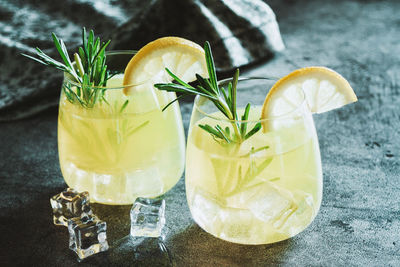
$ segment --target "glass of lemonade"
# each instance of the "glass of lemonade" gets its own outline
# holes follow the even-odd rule
[[[207,124],[213,127],[218,124],[224,129],[228,127],[233,131],[232,124],[243,121],[228,121],[212,102],[200,96],[196,96],[191,119],[187,144],[186,169],[186,194],[192,217],[199,226],[212,235],[227,241],[244,244],[265,244],[277,242],[293,236],[301,232],[313,221],[320,207],[322,196],[322,173],[319,146],[313,120],[302,91],[297,92],[304,99],[300,105],[296,105],[283,116],[267,118],[260,122],[262,105],[265,97],[275,80],[263,78],[240,78],[237,86],[238,116],[242,115],[246,104],[251,103],[249,119],[245,122],[248,130],[258,123],[268,125],[240,144],[236,143],[227,144],[219,141],[198,126]],[[226,85],[230,80],[220,81],[221,86]]]
[[[176,98],[175,93],[160,91],[153,87],[153,81],[128,86],[135,89],[128,97],[123,92],[123,73],[127,64],[134,54],[134,51],[112,51],[107,53],[107,61],[108,69],[117,74],[107,81],[107,87],[96,87],[90,88],[98,99],[92,107],[84,107],[75,99],[69,99],[68,90],[78,91],[82,89],[69,75],[65,75],[61,92],[58,122],[58,137],[59,157],[62,174],[68,186],[80,191],[88,191],[91,197],[91,201],[106,204],[132,204],[137,197],[153,197],[161,195],[173,187],[182,175],[184,167],[184,132],[178,102],[176,102],[162,113],[162,108]]]

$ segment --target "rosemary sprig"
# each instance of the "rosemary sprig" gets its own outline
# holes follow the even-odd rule
[[[25,54],[21,54],[27,57],[47,66],[51,66],[70,74],[78,85],[77,87],[67,83],[64,84],[63,89],[68,100],[73,103],[78,103],[87,108],[92,108],[98,99],[105,100],[104,97],[105,89],[92,88],[95,86],[106,86],[107,80],[112,76],[107,70],[105,50],[111,41],[101,42],[99,37],[95,37],[93,30],[90,31],[88,36],[85,28],[82,29],[82,47],[79,47],[78,52],[74,54],[75,66],[72,62],[70,58],[66,47],[62,39],[58,38],[55,33],[52,33],[52,38],[56,48],[62,60],[62,62],[56,60],[47,55],[40,49],[36,48],[36,57]]]
[[[200,95],[212,101],[225,117],[229,120],[233,130],[232,132],[230,127],[223,128],[219,124],[213,127],[207,124],[198,126],[209,133],[210,133],[215,140],[222,144],[231,144],[233,143],[240,144],[244,141],[249,138],[261,129],[261,123],[259,122],[247,132],[248,121],[250,109],[250,103],[247,104],[244,113],[238,122],[237,105],[236,101],[237,95],[237,85],[239,77],[239,69],[236,69],[231,82],[229,82],[227,88],[218,85],[216,70],[209,42],[207,40],[204,45],[205,56],[209,78],[204,78],[200,75],[196,73],[197,84],[196,86],[192,86],[182,80],[166,68],[167,73],[174,79],[175,83],[159,83],[154,85],[157,89],[168,91],[181,93],[185,95]],[[171,101],[164,109],[168,107],[172,103]]]

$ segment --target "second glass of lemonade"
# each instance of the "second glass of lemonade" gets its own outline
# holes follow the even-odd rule
[[[244,244],[265,244],[277,242],[293,236],[304,230],[314,219],[320,207],[322,196],[322,173],[319,146],[313,120],[301,90],[297,93],[304,99],[300,105],[295,105],[282,116],[260,120],[262,106],[265,97],[274,80],[261,78],[242,78],[238,84],[238,117],[242,115],[246,104],[251,103],[249,119],[245,121],[232,121],[223,116],[210,101],[200,96],[196,97],[192,114],[187,145],[186,170],[186,194],[192,216],[198,225],[210,234],[227,241]],[[207,124],[212,127],[219,125],[223,129],[229,128],[232,134],[235,123],[239,125],[245,123],[247,129],[251,129],[259,122],[264,128],[241,143],[227,143],[215,138],[198,126]],[[220,86],[226,86],[229,80],[220,82]]]
[[[135,90],[128,96],[124,96],[123,76],[124,68],[135,53],[132,51],[116,51],[107,53],[107,59],[108,69],[116,73],[107,83],[107,87],[93,87],[88,90],[91,94],[85,97],[97,97],[93,106],[84,106],[75,99],[71,98],[72,94],[68,94],[69,90],[76,92],[83,89],[66,74],[62,87],[60,99],[58,125],[58,141],[60,165],[63,176],[68,186],[80,191],[89,191],[92,201],[107,204],[132,204],[137,197],[155,197],[161,195],[173,187],[182,175],[184,167],[184,132],[178,102],[176,102],[162,113],[162,108],[175,98],[175,93],[160,91],[153,87],[154,80],[134,85],[128,85]]]

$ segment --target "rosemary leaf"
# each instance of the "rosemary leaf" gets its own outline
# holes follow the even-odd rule
[[[236,98],[237,94],[237,89],[236,87],[238,82],[239,74],[239,69],[236,69],[235,73],[233,77],[231,89],[230,99],[231,103],[231,108],[232,112],[234,115],[234,119],[237,119],[237,115],[236,108],[237,102]]]
[[[209,77],[210,81],[212,84],[214,88],[218,88],[216,74],[216,72],[213,58],[210,45],[208,41],[206,41],[204,47],[206,60]]]
[[[202,96],[216,100],[218,100],[217,98],[213,97],[195,90],[195,89],[185,87],[185,86],[180,85],[172,83],[168,83],[170,84],[154,84],[154,85],[157,89],[162,90],[173,92],[177,92],[184,93],[192,95],[202,95]]]
[[[185,96],[183,95],[181,95],[179,96],[172,101],[167,104],[162,110],[163,111],[166,109],[175,102],[179,100],[181,98]]]
[[[81,60],[78,54],[76,53],[75,52],[74,57],[75,61],[77,69],[78,69],[79,73],[79,75],[83,75],[85,73],[83,67]]]
[[[241,135],[245,135],[247,128],[247,122],[249,114],[250,108],[250,103],[248,103],[245,108],[244,114],[242,115],[241,120],[242,121],[240,131],[241,131]]]
[[[129,102],[129,100],[126,100],[122,106],[121,107],[120,111],[118,112],[122,113],[127,106]]]
[[[245,140],[249,138],[261,129],[261,124],[259,121],[253,128],[252,130],[248,132],[245,136]]]
[[[86,65],[87,64],[86,59],[86,55],[82,47],[80,47],[79,46],[78,51],[82,64]]]
[[[218,138],[222,138],[221,139],[223,138],[218,131],[213,128],[210,126],[206,124],[207,125],[200,125],[199,123],[199,127],[213,135]]]
[[[68,54],[67,52],[66,54],[66,49],[64,44],[63,44],[62,40],[59,40],[55,33],[52,33],[52,35],[53,41],[58,51],[66,66],[72,69],[72,65],[69,59]],[[62,46],[61,44],[62,41]]]
[[[185,87],[194,89],[194,88],[179,78],[175,75],[167,68],[166,69],[167,73],[177,82],[183,86],[185,86]]]
[[[222,126],[216,125],[215,127],[217,130],[225,140],[227,143],[230,143],[230,141],[228,137],[226,137],[226,135],[224,133],[222,128],[220,127]]]

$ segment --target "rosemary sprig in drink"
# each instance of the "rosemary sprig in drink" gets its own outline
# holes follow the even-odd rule
[[[236,104],[237,86],[239,75],[239,69],[236,70],[231,82],[229,82],[227,88],[218,85],[216,72],[213,58],[209,42],[204,43],[205,56],[209,78],[204,78],[200,75],[196,73],[197,82],[197,86],[192,86],[185,82],[175,75],[166,67],[166,70],[170,76],[174,79],[175,83],[161,83],[153,85],[160,90],[176,92],[182,93],[184,95],[199,95],[211,100],[214,104],[231,123],[233,130],[232,132],[229,126],[224,128],[219,125],[213,127],[207,124],[198,126],[210,133],[215,140],[222,144],[240,144],[244,141],[249,138],[261,129],[261,123],[257,123],[253,128],[248,131],[247,126],[247,122],[250,110],[250,103],[247,104],[244,113],[241,117],[241,121],[238,121],[238,117]],[[168,104],[165,108],[169,106]]]
[[[73,103],[76,102],[87,108],[92,108],[98,99],[103,99],[105,102],[104,95],[105,89],[92,88],[95,87],[99,87],[106,86],[107,81],[112,76],[107,69],[105,50],[111,41],[101,42],[99,37],[95,38],[93,30],[90,31],[88,36],[84,27],[82,30],[82,47],[79,47],[78,52],[74,54],[74,58],[75,64],[73,64],[68,54],[68,52],[63,40],[58,38],[53,32],[52,37],[56,48],[62,59],[62,62],[56,60],[45,54],[40,48],[36,48],[36,57],[24,54],[21,54],[40,63],[49,66],[54,67],[67,73],[73,78],[78,85],[73,88],[70,84],[64,84],[63,89],[68,100]]]

